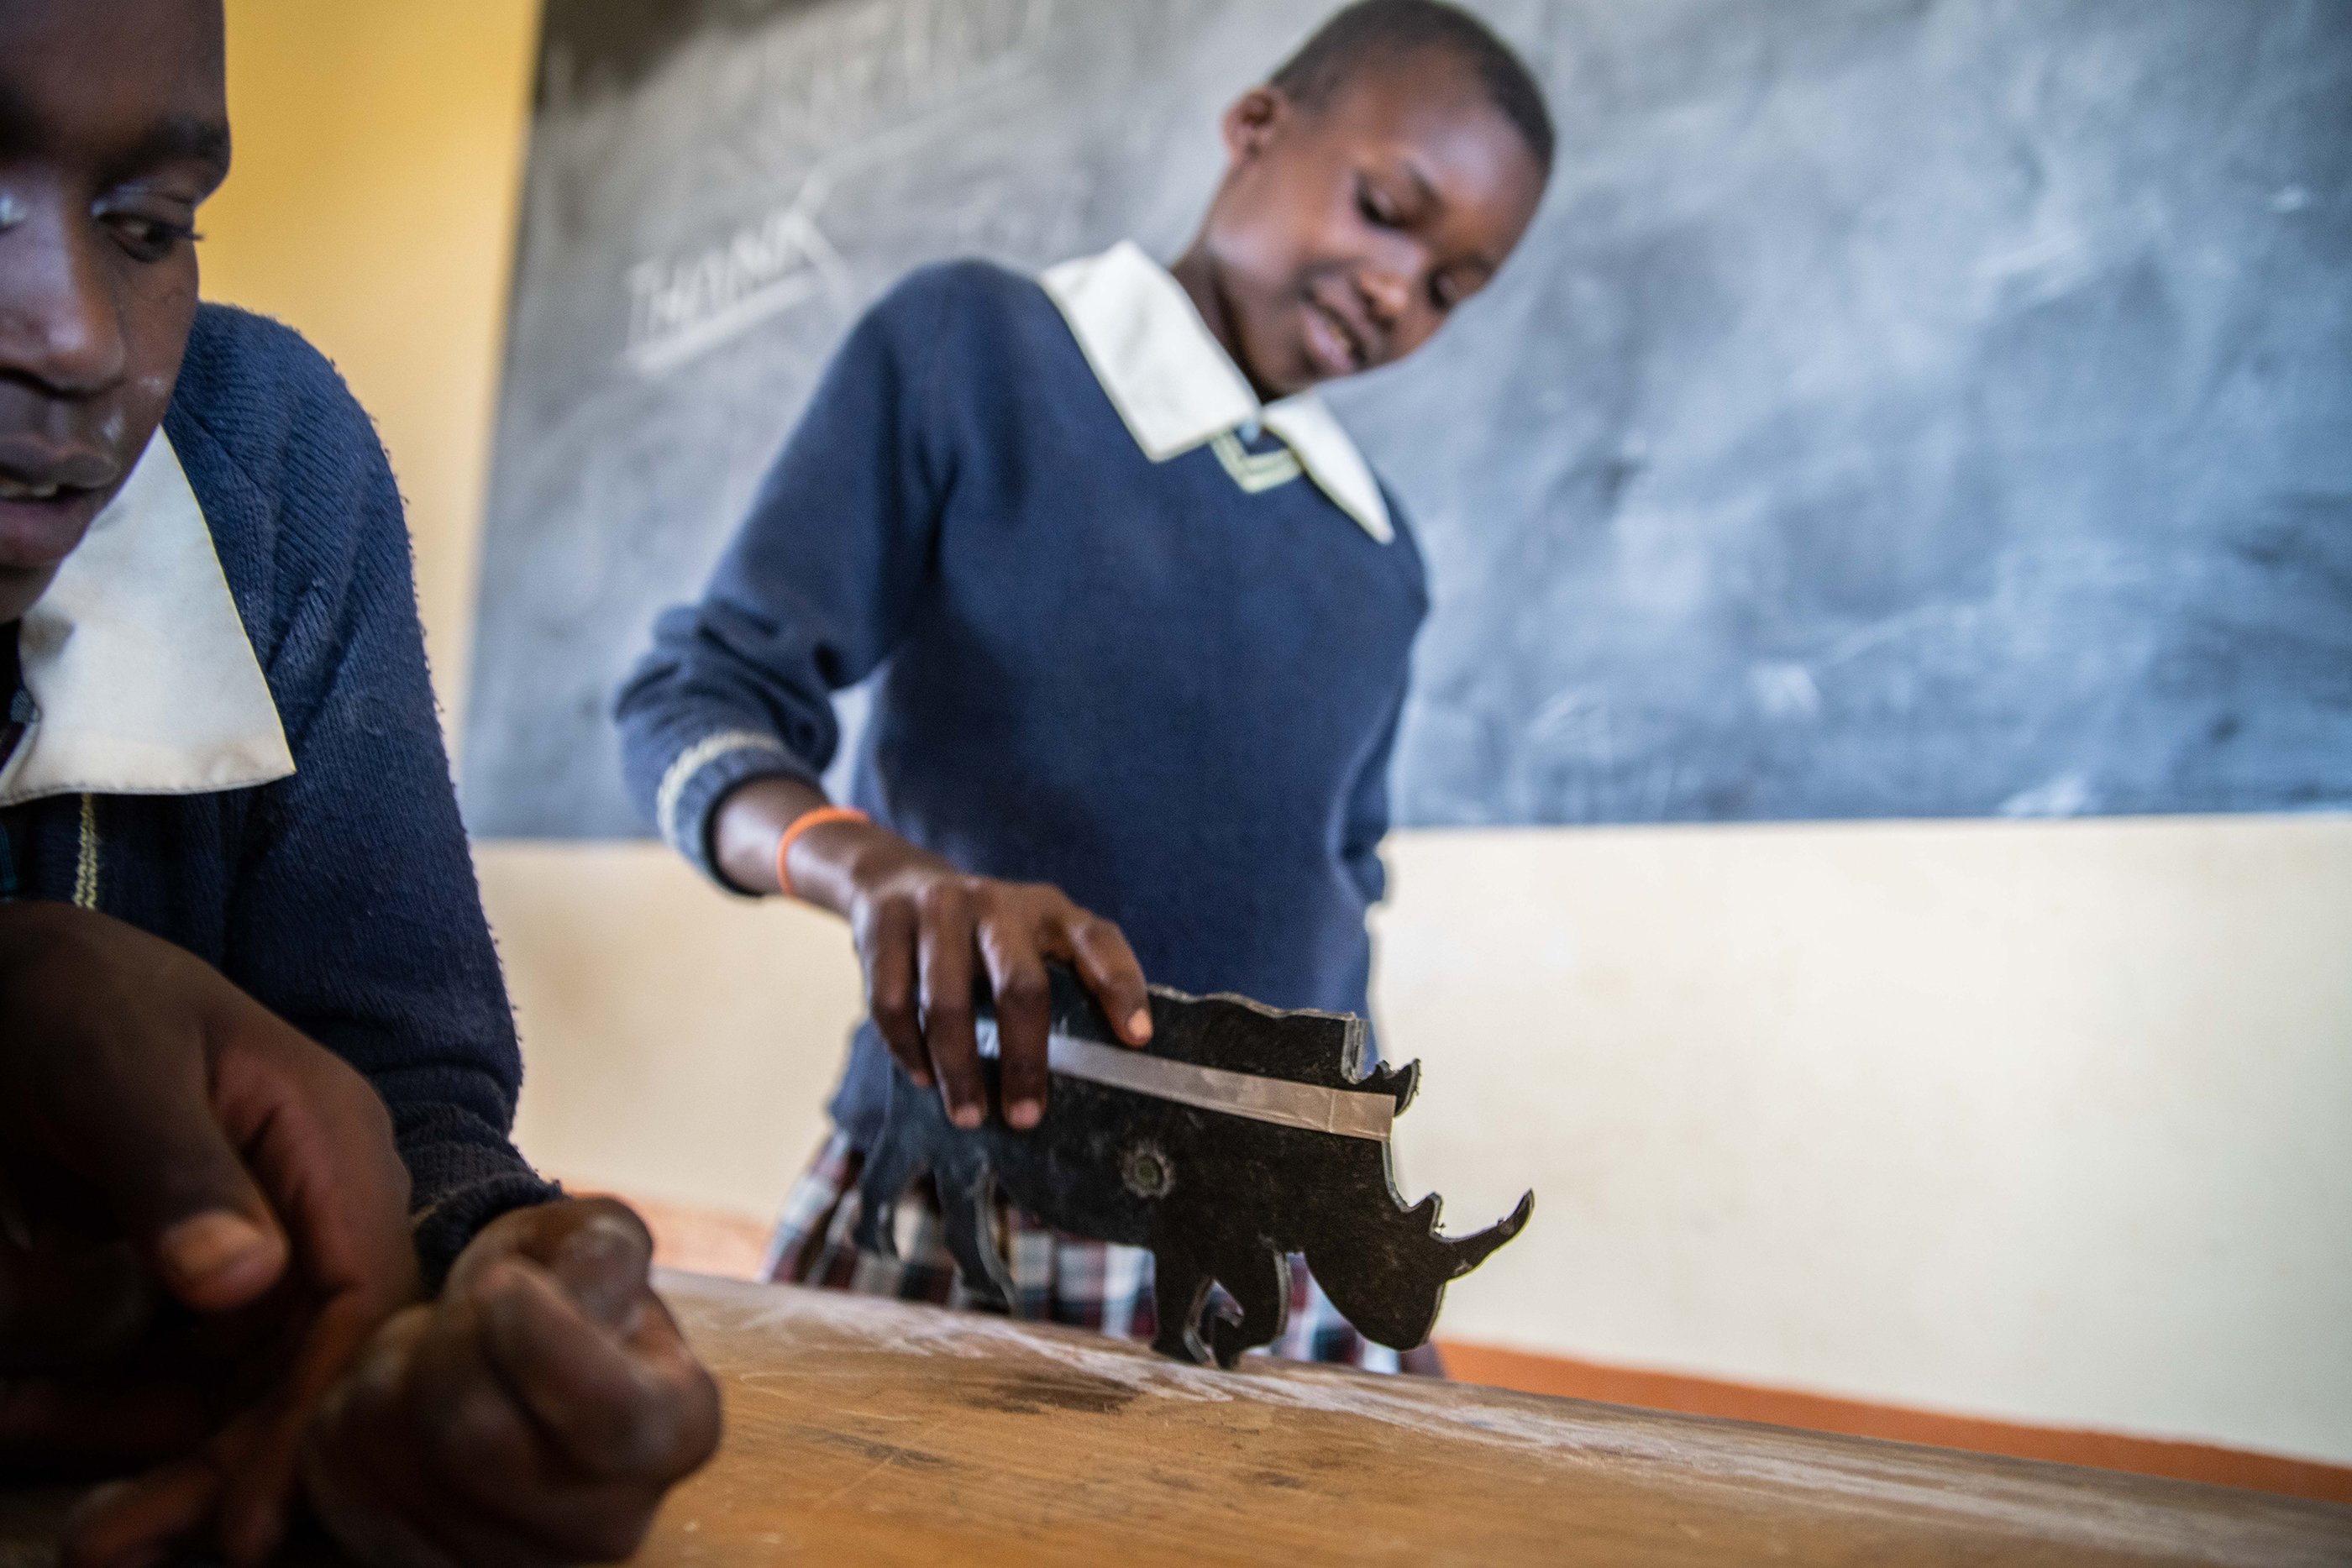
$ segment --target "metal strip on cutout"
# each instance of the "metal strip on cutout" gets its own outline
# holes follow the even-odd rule
[[[1263,1122],[1379,1142],[1390,1140],[1396,1103],[1391,1095],[1344,1091],[1190,1064],[1055,1032],[1048,1036],[1048,1066],[1055,1073],[1137,1093]],[[977,1020],[980,1050],[984,1056],[999,1055],[997,1030],[992,1019]]]

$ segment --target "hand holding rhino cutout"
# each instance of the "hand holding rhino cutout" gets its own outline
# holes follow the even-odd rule
[[[1145,1051],[1121,1046],[1074,976],[1052,970],[1054,1075],[1045,1119],[1031,1132],[1013,1131],[997,1113],[971,1132],[949,1124],[936,1091],[917,1088],[894,1063],[885,1131],[860,1172],[858,1246],[891,1254],[893,1206],[914,1176],[928,1169],[937,1185],[949,1245],[966,1289],[997,1307],[1010,1308],[1012,1281],[992,1235],[995,1188],[1049,1227],[1083,1238],[1148,1248],[1155,1256],[1156,1350],[1177,1358],[1233,1367],[1246,1350],[1273,1342],[1286,1328],[1291,1294],[1289,1255],[1301,1252],[1331,1301],[1369,1339],[1404,1351],[1426,1342],[1434,1327],[1444,1288],[1518,1233],[1532,1211],[1531,1191],[1502,1222],[1466,1239],[1439,1237],[1437,1195],[1407,1207],[1394,1186],[1386,1127],[1412,1100],[1420,1064],[1360,1073],[1368,1037],[1363,1020],[1342,1014],[1277,1010],[1235,996],[1196,997],[1152,988],[1153,1040]],[[1222,1284],[1241,1312],[1203,1317],[1212,1282]],[[983,1060],[990,1105],[998,1105],[998,1063]]]

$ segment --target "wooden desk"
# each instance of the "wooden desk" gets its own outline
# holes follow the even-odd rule
[[[651,1568],[779,1563],[959,1564],[2350,1564],[2352,1509],[2131,1476],[1266,1361],[1231,1374],[1183,1366],[1093,1334],[801,1290],[667,1275],[663,1287],[726,1391],[729,1431],[720,1457],[671,1499],[638,1562]],[[0,1568],[26,1563],[31,1507],[53,1520],[54,1503],[22,1498],[0,1513]]]

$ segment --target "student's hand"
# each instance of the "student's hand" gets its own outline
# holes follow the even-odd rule
[[[1117,925],[1076,905],[1056,887],[973,876],[869,822],[841,821],[818,823],[792,842],[789,868],[796,894],[848,917],[865,973],[869,1015],[898,1061],[919,1086],[939,1082],[950,1120],[961,1128],[979,1127],[987,1115],[973,1009],[973,979],[984,971],[995,1000],[1004,1120],[1017,1130],[1036,1126],[1046,1103],[1050,996],[1045,962],[1055,958],[1074,966],[1124,1042],[1141,1047],[1152,1034],[1147,984],[1131,949]],[[823,795],[798,780],[765,778],[736,789],[719,809],[716,845],[722,872],[750,892],[779,891],[775,849],[788,825],[824,803]]]
[[[0,1458],[144,1462],[168,1451],[184,1456],[94,1497],[75,1518],[66,1557],[77,1565],[144,1562],[206,1526],[230,1561],[254,1562],[276,1547],[290,1501],[297,1443],[308,1411],[378,1323],[417,1291],[407,1222],[408,1183],[383,1103],[365,1080],[184,951],[98,914],[46,903],[0,906],[0,1170],[8,1211],[0,1264],[0,1364],[19,1375],[0,1402]]]
[[[437,1301],[407,1309],[387,1322],[320,1408],[304,1443],[303,1471],[311,1507],[345,1548],[373,1568],[441,1568],[614,1561],[635,1550],[667,1488],[700,1466],[716,1448],[720,1422],[719,1394],[649,1283],[651,1239],[635,1214],[612,1199],[571,1199],[511,1212],[492,1222],[459,1257]]]

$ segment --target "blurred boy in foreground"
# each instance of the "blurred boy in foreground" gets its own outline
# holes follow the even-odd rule
[[[546,1563],[625,1555],[666,1490],[716,1444],[717,1394],[650,1289],[645,1228],[617,1203],[566,1200],[507,1141],[521,1063],[453,799],[424,661],[400,499],[370,423],[327,363],[287,328],[198,301],[194,216],[229,167],[219,0],[0,0],[0,1462],[8,1469],[153,1467],[84,1505],[67,1547],[72,1563],[142,1565],[194,1545],[249,1563],[276,1548],[300,1490],[343,1545],[373,1564]]]

